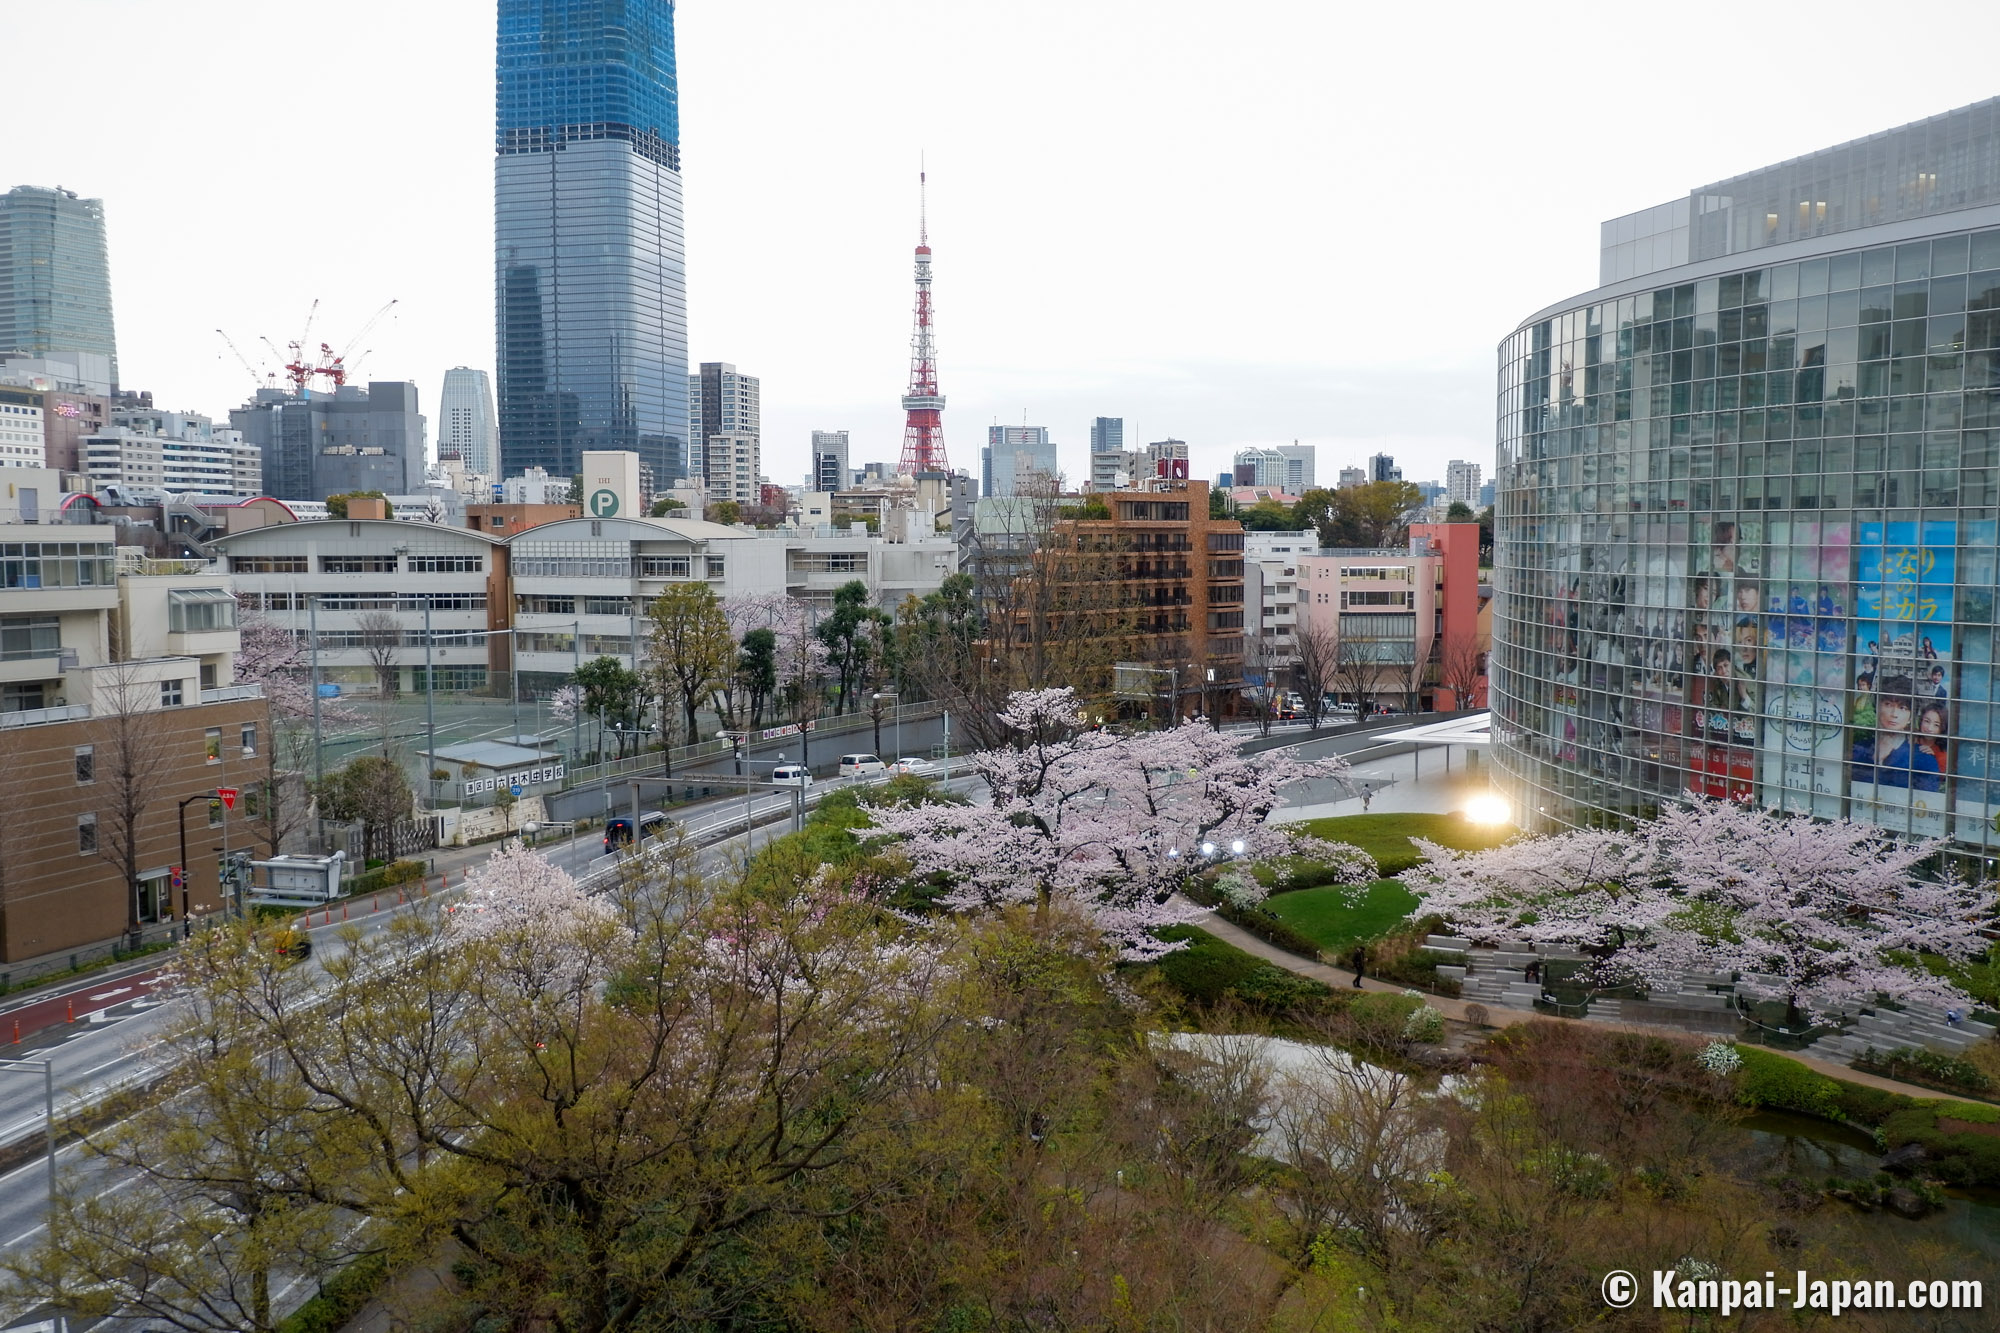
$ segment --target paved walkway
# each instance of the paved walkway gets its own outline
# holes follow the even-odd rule
[[[1353,988],[1354,972],[1305,958],[1274,945],[1225,920],[1209,911],[1193,923],[1224,942],[1287,970],[1337,988]],[[1869,1074],[1838,1063],[1791,1052],[1778,1052],[1814,1071],[1839,1080],[1922,1099],[1953,1099],[1976,1102],[1980,1099],[1935,1090]],[[1508,1027],[1537,1020],[1556,1021],[1534,1011],[1483,1004],[1486,1027]],[[1595,1022],[1591,1026],[1635,1032],[1671,1033],[1678,1036],[1702,1035],[1682,1029],[1622,1022]],[[1449,1018],[1470,1022],[1465,1013],[1468,1002],[1454,998],[1430,995],[1426,1001]],[[1364,977],[1362,990],[1401,993],[1406,986]]]

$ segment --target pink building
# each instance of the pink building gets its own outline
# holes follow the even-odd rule
[[[1388,705],[1409,710],[1484,707],[1486,640],[1482,638],[1483,608],[1478,576],[1478,524],[1412,524],[1407,549],[1326,549],[1298,557],[1299,633],[1327,632],[1336,643],[1333,691],[1347,702]]]

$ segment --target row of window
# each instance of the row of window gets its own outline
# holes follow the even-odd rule
[[[411,573],[479,573],[485,570],[484,555],[420,555],[371,554],[369,555],[321,556],[321,573],[396,573],[400,567]],[[304,555],[233,555],[228,558],[233,573],[257,574],[309,573],[309,558]]]

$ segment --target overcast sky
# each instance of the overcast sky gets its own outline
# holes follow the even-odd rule
[[[1400,5],[1159,0],[683,1],[678,29],[692,359],[729,361],[762,378],[764,467],[774,482],[799,481],[811,428],[851,429],[856,463],[900,453],[920,151],[927,155],[941,381],[949,456],[972,472],[991,422],[1045,424],[1081,472],[1093,415],[1124,416],[1128,443],[1178,436],[1207,475],[1250,442],[1316,442],[1321,476],[1387,447],[1412,479],[1438,478],[1454,456],[1492,465],[1493,348],[1525,315],[1596,283],[1597,223],[1720,178],[1998,94],[1989,3],[1778,6]],[[445,368],[494,364],[491,228],[494,6],[490,0],[348,0],[332,7],[259,0],[0,0],[0,36],[20,48],[0,86],[0,184],[60,185],[106,201],[123,384],[220,418],[253,384],[214,331],[225,328],[254,361],[298,333],[318,297],[320,337],[340,347],[390,298],[397,308],[368,338],[364,376],[416,379],[431,417]]]

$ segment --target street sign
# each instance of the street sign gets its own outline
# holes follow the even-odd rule
[[[233,808],[239,794],[239,788],[224,788],[218,787],[216,791],[217,796],[222,802],[227,810]]]
[[[509,787],[510,794],[517,799],[523,794],[523,789],[519,784],[514,784]]]
[[[180,866],[172,866],[170,870],[170,887],[176,890],[184,888],[186,883],[185,870]]]

